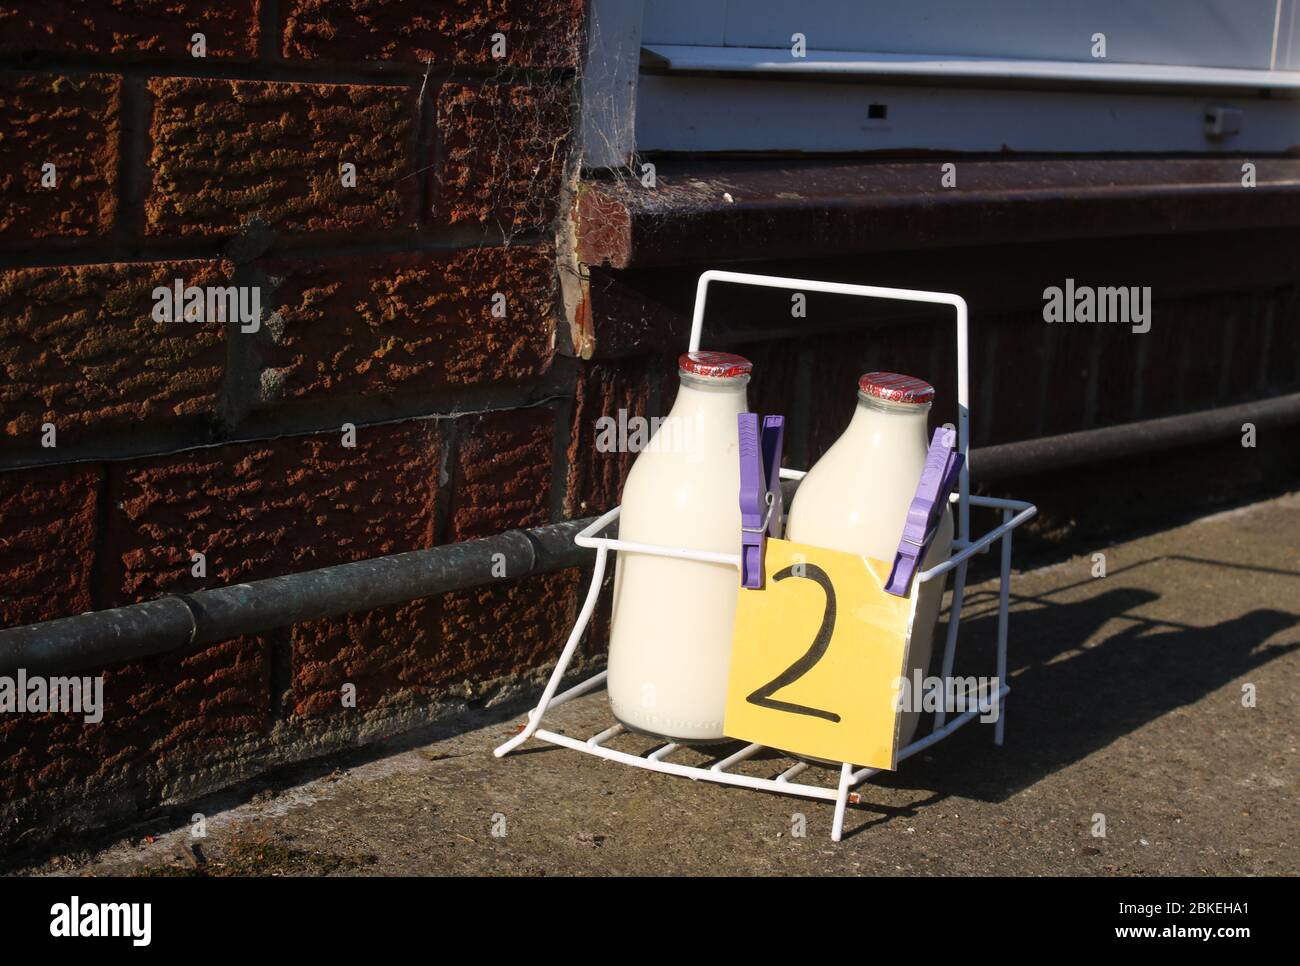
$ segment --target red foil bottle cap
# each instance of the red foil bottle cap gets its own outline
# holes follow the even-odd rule
[[[698,350],[681,354],[678,360],[679,369],[683,372],[698,376],[714,378],[731,378],[750,374],[752,370],[752,363],[743,357],[735,354],[715,351]]]
[[[859,391],[870,396],[892,402],[908,404],[922,404],[932,402],[935,394],[933,386],[921,379],[911,376],[889,372],[877,371],[861,375],[859,382]]]

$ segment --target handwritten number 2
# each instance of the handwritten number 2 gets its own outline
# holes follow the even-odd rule
[[[766,708],[811,716],[837,723],[841,720],[839,715],[829,711],[775,699],[771,695],[798,680],[811,670],[825,655],[833,633],[836,616],[836,600],[833,586],[826,572],[815,564],[803,563],[802,573],[796,574],[794,566],[784,568],[773,576],[773,581],[779,581],[795,576],[801,576],[814,581],[823,589],[826,599],[821,625],[809,649],[779,675],[756,690],[746,698],[747,702]]]

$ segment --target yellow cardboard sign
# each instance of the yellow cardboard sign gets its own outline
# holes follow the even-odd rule
[[[913,601],[884,592],[891,565],[874,559],[771,538],[766,543],[764,589],[740,589],[734,628],[724,731],[730,737],[821,759],[887,769],[895,768],[899,712],[897,706],[898,681],[905,673]]]

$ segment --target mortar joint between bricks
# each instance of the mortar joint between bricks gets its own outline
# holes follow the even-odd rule
[[[116,186],[118,205],[111,233],[112,245],[116,249],[126,240],[136,238],[142,234],[144,223],[143,205],[149,173],[147,164],[149,115],[151,107],[151,99],[142,79],[124,76],[121,80],[118,127],[118,182]]]
[[[434,496],[434,527],[435,539],[440,543],[444,541],[451,524],[453,495],[452,490],[452,472],[456,449],[459,444],[459,430],[457,417],[440,420],[439,427],[442,433],[437,485]]]
[[[259,0],[258,13],[259,38],[257,60],[263,64],[277,64],[282,63],[281,41],[284,27],[280,0]]]

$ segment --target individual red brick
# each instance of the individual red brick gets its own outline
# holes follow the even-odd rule
[[[441,141],[441,166],[432,171],[437,200],[433,212],[435,220],[446,223],[487,222],[508,231],[548,224],[555,217],[572,126],[571,87],[567,83],[542,86],[445,84],[437,94],[437,126]]]
[[[148,83],[155,100],[150,131],[152,186],[145,201],[146,229],[151,234],[194,235],[233,231],[255,217],[285,230],[337,232],[411,225],[415,221],[417,186],[414,156],[416,95],[409,87],[309,84],[186,78],[155,78]],[[340,166],[346,162],[356,165],[356,186],[344,188]]]
[[[499,582],[336,619],[310,622],[292,629],[292,698],[297,716],[312,717],[341,711],[343,684],[356,686],[356,709],[364,711],[421,696],[453,695],[464,699],[483,692],[496,680],[542,667],[556,658],[574,618],[582,574],[575,569]]]
[[[56,424],[58,445],[110,427],[156,423],[214,412],[224,368],[224,334],[219,320],[160,323],[153,319],[155,286],[171,287],[175,278],[196,286],[229,286],[223,266],[215,262],[188,261],[81,265],[0,272],[0,432],[9,437],[25,436],[34,441],[44,421]]]
[[[583,364],[576,386],[576,396],[568,450],[568,475],[566,483],[565,516],[580,517],[602,513],[618,504],[627,473],[636,455],[624,449],[608,449],[599,434],[610,426],[617,435],[621,415],[630,432],[632,418],[650,418],[649,404],[652,373],[658,373],[654,362],[644,359],[627,359],[616,362]]]
[[[602,268],[626,268],[634,259],[632,217],[627,203],[610,189],[603,180],[579,181],[572,215],[577,236],[577,258],[592,271],[593,280],[603,275]],[[613,328],[615,337],[622,335],[620,321],[616,315],[608,313],[610,324],[605,328]]]
[[[192,35],[198,31],[204,34],[207,58],[248,60],[256,55],[259,35],[258,0],[97,0],[92,4],[79,0],[13,0],[0,4],[0,53],[42,52],[90,55],[126,55],[153,58],[195,60],[190,49]]]
[[[540,525],[549,522],[555,412],[549,406],[487,412],[458,420],[456,453],[452,474],[452,491],[449,541],[491,536],[506,530]]]
[[[514,247],[442,253],[414,253],[272,262],[266,270],[279,281],[272,300],[280,320],[276,346],[266,351],[262,388],[264,402],[305,400],[406,391],[423,393],[436,386],[515,382],[545,373],[552,359],[554,336],[555,268],[550,250]],[[494,307],[504,304],[504,318],[494,313]]]
[[[69,238],[106,235],[112,229],[116,208],[118,115],[120,108],[120,80],[106,75],[0,75],[0,243],[24,243],[48,237]],[[55,186],[43,187],[46,163],[54,165]]]
[[[447,646],[448,658],[437,672],[439,681],[488,681],[507,675],[514,675],[553,663],[559,655],[576,615],[577,594],[586,588],[579,570],[571,569],[555,573],[534,575],[513,581],[484,585],[444,595],[441,599],[440,633]]]
[[[432,421],[414,421],[356,429],[356,448],[344,448],[342,432],[219,446],[112,465],[109,486],[110,511],[104,548],[109,607],[179,593],[428,547],[435,543],[435,504],[441,459],[440,437]],[[206,578],[192,576],[191,552],[206,554]]]
[[[36,793],[64,791],[74,784],[83,795],[110,788],[126,792],[146,778],[166,778],[235,756],[242,742],[263,732],[270,726],[270,659],[268,642],[263,638],[246,638],[192,650],[173,651],[140,661],[76,672],[77,676],[103,675],[103,721],[86,724],[84,716],[68,713],[31,713],[0,716],[0,797],[10,801]]]
[[[99,464],[69,464],[0,473],[0,627],[21,625],[92,610],[91,579],[95,550],[97,496],[103,471]]]
[[[342,690],[347,683],[356,686],[356,709],[365,712],[410,695],[422,678],[445,659],[446,649],[437,623],[438,598],[425,598],[398,605],[295,626],[291,632],[292,658],[292,705],[295,716],[312,717],[343,711]]]
[[[349,0],[288,0],[282,50],[285,58],[324,59],[339,61],[382,60],[419,64],[506,65],[525,67],[576,67],[583,4],[580,0]],[[505,57],[499,60],[492,58],[493,34],[500,32],[506,35]]]

